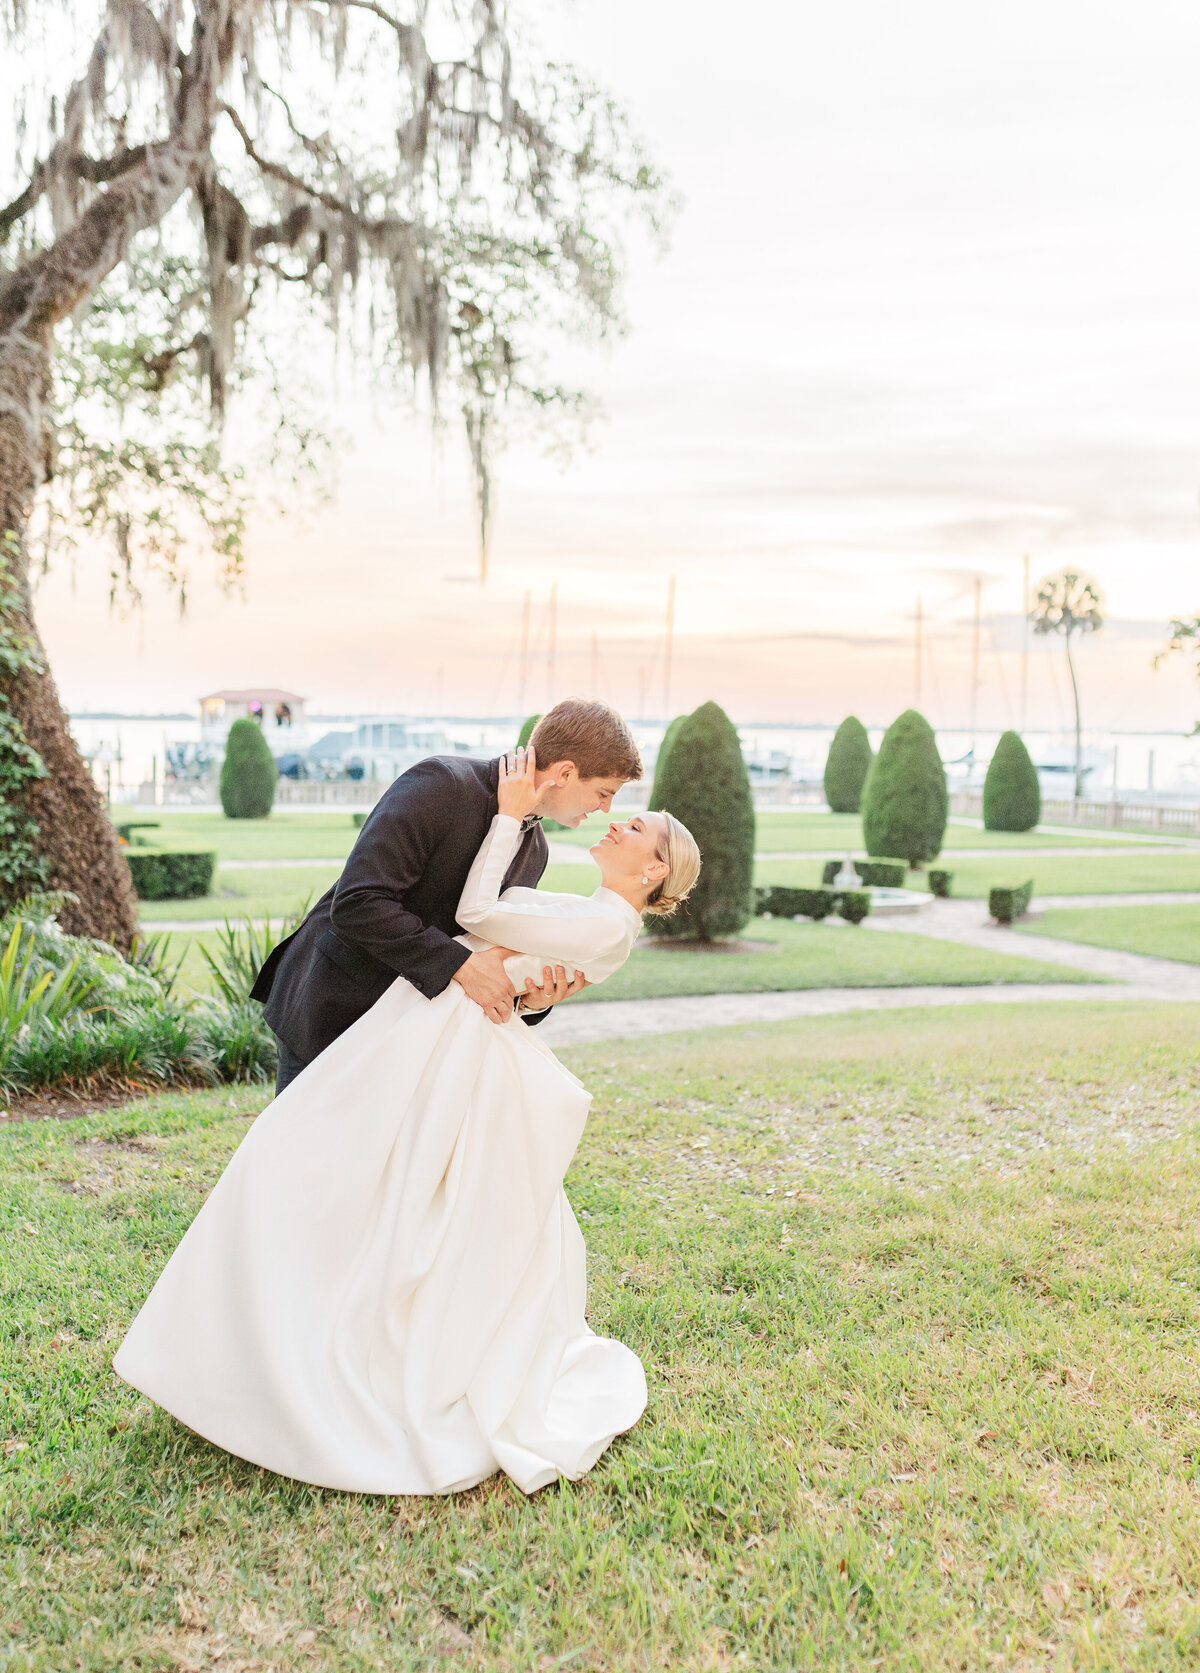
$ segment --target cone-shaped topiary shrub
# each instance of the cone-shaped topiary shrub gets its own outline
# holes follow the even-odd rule
[[[528,743],[537,724],[541,717],[541,714],[533,714],[528,717],[521,727],[517,741],[517,747],[522,747]]]
[[[1019,734],[1010,730],[1002,734],[987,770],[983,793],[983,821],[985,829],[992,831],[1025,832],[1033,829],[1040,821],[1041,797],[1037,771]]]
[[[849,716],[839,725],[830,746],[824,772],[824,788],[826,799],[831,811],[839,813],[859,813],[863,790],[873,759],[873,755],[866,730],[856,716]]]
[[[258,723],[250,719],[238,719],[231,726],[220,776],[220,798],[225,816],[232,818],[264,818],[271,813],[278,774],[274,760]]]
[[[680,727],[688,717],[683,714],[671,720],[667,727],[656,757],[654,777],[647,805],[649,810],[661,810],[664,805],[661,799],[661,788],[667,763],[671,749]]]
[[[652,934],[684,939],[707,940],[736,933],[750,920],[754,906],[753,874],[755,837],[755,815],[747,772],[735,728],[718,704],[710,701],[680,720],[657,785],[661,807],[679,818],[694,835],[702,854],[701,876],[688,901],[672,916],[646,919],[647,930]]]
[[[863,793],[862,814],[864,842],[868,853],[902,857],[912,866],[922,865],[940,853],[948,815],[948,795],[945,774],[933,731],[923,716],[911,709],[904,712],[887,731],[871,767]]]

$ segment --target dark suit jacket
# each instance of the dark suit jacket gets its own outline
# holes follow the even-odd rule
[[[367,818],[338,881],[312,908],[296,931],[274,949],[260,970],[250,994],[264,1003],[264,1017],[276,1035],[301,1058],[309,1062],[367,1011],[400,974],[432,1000],[471,954],[451,937],[461,932],[454,915],[472,863],[497,811],[498,762],[433,756],[409,769],[389,787]],[[526,828],[503,883],[535,887],[549,858],[546,840],[536,820]]]

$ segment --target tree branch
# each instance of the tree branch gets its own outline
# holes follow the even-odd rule
[[[143,144],[127,148],[107,158],[91,158],[81,152],[70,159],[68,166],[77,177],[95,184],[103,184],[116,179],[145,161],[148,147]],[[31,210],[45,193],[50,178],[55,171],[55,157],[53,152],[48,162],[38,162],[26,188],[7,205],[0,209],[0,243],[4,242],[13,225]]]
[[[34,207],[46,190],[47,182],[47,171],[45,163],[37,163],[29,182],[22,192],[7,205],[0,209],[0,243],[4,242],[13,225]]]
[[[344,200],[311,185],[282,165],[272,162],[260,153],[240,116],[231,106],[223,102],[217,106],[219,111],[228,116],[242,141],[246,153],[262,172],[328,208],[339,215],[357,218],[353,209]]]
[[[378,237],[391,232],[410,230],[414,224],[409,220],[395,216],[385,216],[377,220],[367,219],[347,200],[307,182],[288,168],[265,157],[260,152],[237,111],[222,102],[217,108],[229,118],[241,138],[247,155],[265,174],[329,210],[343,221],[370,236]],[[282,223],[254,228],[251,234],[251,246],[256,249],[275,241],[294,246],[309,226],[311,218],[299,206],[291,211]]]
[[[217,0],[198,0],[190,51],[181,62],[180,83],[173,110],[170,137],[146,146],[141,163],[129,165],[108,192],[98,195],[66,232],[0,282],[0,341],[10,331],[42,336],[89,294],[123,258],[132,237],[143,228],[156,224],[185,190],[194,169],[209,148],[217,87],[235,45]]]
[[[115,179],[144,162],[148,152],[148,145],[143,143],[133,147],[129,147],[106,158],[92,158],[79,153],[71,160],[71,166],[79,177],[93,183],[106,183]]]
[[[340,0],[344,5],[350,8],[366,12],[376,17],[390,28],[405,45],[409,45],[415,39],[421,38],[418,30],[413,25],[405,23],[390,13],[375,0]]]

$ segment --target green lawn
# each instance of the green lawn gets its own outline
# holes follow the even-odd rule
[[[139,918],[150,929],[156,922],[186,920],[211,920],[226,915],[278,916],[299,909],[309,897],[314,901],[334,883],[341,869],[338,860],[324,864],[275,870],[268,868],[217,872],[214,892],[207,896],[185,900],[144,901],[139,904]]]
[[[0,1658],[8,1673],[212,1668],[408,1673],[454,1666],[494,1673],[775,1670],[1186,1669],[1200,1660],[1200,1514],[1195,1346],[1200,1317],[1197,1007],[1073,1006],[847,1016],[574,1050],[567,1059],[597,1095],[568,1188],[589,1246],[590,1320],[644,1357],[651,1394],[647,1416],[585,1479],[524,1498],[501,1478],[454,1499],[387,1499],[320,1491],[272,1477],[214,1450],[117,1382],[107,1362],[126,1324],[265,1095],[244,1091],[168,1097],[76,1121],[0,1126],[0,1222],[4,1229],[3,1445],[0,1449]]]
[[[1161,854],[1118,856],[1098,850],[1094,855],[1060,856],[1049,853],[1015,855],[1010,858],[975,858],[938,861],[953,873],[953,894],[966,897],[985,898],[990,887],[1035,879],[1035,895],[1150,892],[1179,890],[1200,892],[1200,852],[1166,850]],[[820,881],[821,861],[813,860],[770,860],[758,862],[755,874],[757,883],[808,886]],[[909,873],[908,887],[927,888],[924,872]]]
[[[1086,944],[1200,964],[1200,904],[1182,904],[1048,910],[1038,922],[1015,926],[1021,933],[1057,937]]]
[[[683,951],[657,947],[635,950],[624,967],[606,982],[579,995],[579,1003],[709,993],[785,991],[826,988],[1076,982],[1089,979],[1077,970],[914,935],[878,934],[831,920],[820,923],[757,919],[742,933],[746,939],[772,943],[771,949],[744,953]]]
[[[859,816],[763,809],[757,813],[756,849],[762,853],[799,850],[852,852],[865,855]],[[1094,847],[1099,853],[1113,846],[1112,839],[1083,830],[1066,832],[1037,830],[1026,833],[987,832],[976,826],[952,821],[947,828],[945,841],[947,848],[1030,849],[1051,849],[1057,847]],[[578,830],[551,833],[553,840],[589,845],[597,840],[607,827],[610,815],[591,816]],[[1136,844],[1138,836],[1128,839]],[[1168,852],[1172,845],[1163,843]]]
[[[158,847],[215,849],[222,859],[346,858],[356,835],[350,809],[307,812],[284,810],[274,812],[265,820],[227,820],[221,813],[137,807],[112,809],[114,823],[142,819],[158,821],[159,827],[139,834]],[[763,810],[757,815],[759,851],[823,850],[864,852],[858,816]],[[1100,853],[1113,846],[1111,839],[1082,831],[1063,834],[1038,830],[1021,834],[987,832],[971,825],[952,822],[947,828],[946,845],[951,848],[1013,848],[1094,847]],[[587,846],[599,839],[609,823],[609,815],[597,815],[576,830],[550,832],[551,840]]]
[[[157,821],[159,828],[135,833],[155,848],[216,850],[221,860],[264,859],[345,859],[357,835],[350,808],[311,812],[275,811],[265,820],[229,820],[219,813],[170,808],[112,808],[113,823],[141,820]]]

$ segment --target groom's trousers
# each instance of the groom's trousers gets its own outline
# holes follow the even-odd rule
[[[275,1035],[278,1057],[275,1091],[277,1097],[290,1082],[295,1079],[308,1064],[306,1060],[301,1058],[286,1045],[279,1037]]]

